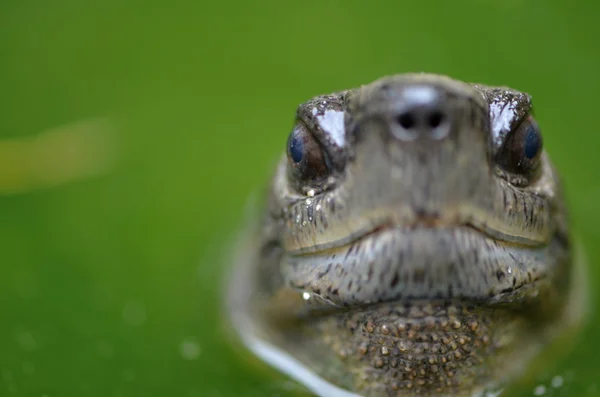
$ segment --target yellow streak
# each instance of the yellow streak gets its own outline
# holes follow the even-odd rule
[[[113,126],[104,119],[86,119],[40,132],[36,136],[17,139],[0,140],[0,195],[5,195],[22,193],[36,189],[53,187],[98,175],[107,171],[114,164],[115,152],[115,135]]]

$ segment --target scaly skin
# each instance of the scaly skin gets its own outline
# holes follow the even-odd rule
[[[544,151],[534,157],[535,138],[516,131],[531,131],[531,101],[528,95],[510,89],[466,84],[442,76],[409,74],[387,77],[360,88],[314,98],[298,107],[296,127],[304,138],[301,152],[291,150],[281,161],[273,179],[264,215],[251,232],[239,257],[231,288],[230,313],[240,335],[252,349],[253,340],[265,340],[333,384],[363,396],[468,396],[486,387],[504,382],[523,369],[535,351],[559,325],[571,290],[571,258],[566,215],[556,173]]]

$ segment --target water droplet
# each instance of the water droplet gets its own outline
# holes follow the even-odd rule
[[[20,333],[17,336],[17,341],[20,346],[23,350],[29,351],[33,351],[37,349],[37,344],[33,336],[30,332],[25,331]]]
[[[183,358],[187,360],[194,360],[199,357],[201,353],[201,349],[194,337],[188,337],[182,341],[179,347],[180,349],[180,353]]]
[[[545,394],[546,392],[546,388],[544,385],[540,385],[535,388],[533,393],[534,393],[535,396],[541,396]]]
[[[145,323],[146,317],[146,310],[145,306],[142,302],[134,301],[129,301],[124,307],[122,313],[123,318],[125,322],[131,325],[135,326],[139,326]]]
[[[316,211],[320,211],[321,209],[321,205],[319,204],[317,204],[315,208]]]
[[[557,376],[559,375],[552,377],[551,383],[552,387],[557,388],[559,388],[563,386],[564,382],[564,380],[562,376]]]
[[[311,298],[311,294],[308,292],[303,292],[302,297],[305,300],[309,300]]]
[[[485,397],[499,397],[502,393],[505,390],[503,389],[498,389],[500,390],[492,391],[487,391],[485,395]]]
[[[309,191],[308,189],[307,195],[310,197],[314,197],[315,193],[315,190],[314,189],[310,189]]]
[[[306,206],[310,206],[312,204],[312,200],[309,198],[310,199],[306,199],[305,202]]]

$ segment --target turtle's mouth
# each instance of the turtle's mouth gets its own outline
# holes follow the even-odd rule
[[[547,276],[547,246],[528,241],[529,245],[504,239],[472,224],[446,224],[435,218],[421,218],[418,223],[400,227],[386,223],[350,236],[346,239],[322,246],[315,246],[308,252],[288,252],[283,256],[281,264],[282,273],[288,285],[310,296],[314,295],[335,306],[345,307],[391,301],[433,299],[454,299],[476,301],[487,301],[534,283]]]
[[[394,217],[386,218],[372,222],[367,221],[363,227],[359,227],[354,231],[346,234],[345,236],[322,242],[315,242],[315,244],[288,250],[288,254],[293,255],[320,254],[328,251],[341,249],[354,245],[362,240],[391,229],[400,229],[408,231],[443,229],[449,230],[454,229],[467,229],[493,240],[500,244],[508,244],[519,247],[539,247],[547,244],[548,238],[545,233],[532,233],[523,229],[519,230],[517,226],[509,224],[500,224],[492,217],[476,212],[465,214],[457,213],[453,215],[444,217],[436,215],[420,214],[409,222],[398,222]]]

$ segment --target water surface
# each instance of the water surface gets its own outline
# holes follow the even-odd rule
[[[445,73],[462,80],[509,85],[532,94],[548,150],[563,175],[575,228],[588,254],[591,284],[599,284],[600,201],[598,104],[600,57],[598,48],[600,3],[531,0],[407,2],[396,1],[202,2],[195,1],[89,2],[59,0],[52,2],[3,2],[0,6],[0,86],[2,90],[0,122],[0,396],[284,396],[300,394],[300,388],[230,343],[220,307],[224,266],[221,261],[243,216],[249,195],[260,192],[285,144],[296,105],[314,95],[364,84],[386,74],[413,71]],[[544,371],[527,379],[512,396],[599,396],[600,351],[600,321],[594,313],[574,349],[562,359],[544,358]]]

